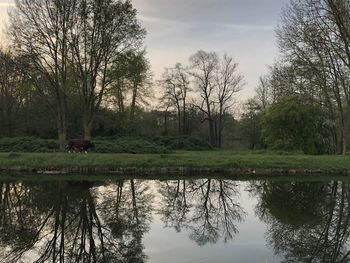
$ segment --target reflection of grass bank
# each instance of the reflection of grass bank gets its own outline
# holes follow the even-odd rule
[[[255,152],[248,151],[244,152],[226,151],[207,151],[195,152],[179,151],[172,154],[101,154],[97,153],[81,154],[53,153],[0,153],[0,169],[23,166],[41,169],[51,169],[69,167],[170,167],[224,168],[279,169],[299,169],[322,170],[335,170],[350,171],[350,158],[346,156],[334,156],[324,155],[318,156],[295,154],[284,154],[273,152],[263,152],[259,151]]]
[[[220,180],[231,180],[239,182],[248,181],[263,181],[288,182],[324,182],[337,181],[350,182],[350,177],[346,175],[310,175],[306,176],[294,175],[280,175],[282,176],[274,175],[242,175],[238,174],[234,175],[230,174],[187,174],[183,175],[165,174],[131,174],[67,174],[63,176],[52,175],[52,176],[34,173],[24,173],[12,174],[8,173],[0,174],[0,179],[2,182],[9,181],[7,182],[20,181],[36,182],[41,181],[41,182],[64,181],[75,181],[79,182],[84,181],[93,182],[96,184],[103,184],[108,181],[125,180],[129,180],[133,179],[142,180],[170,181],[185,180],[211,179]]]

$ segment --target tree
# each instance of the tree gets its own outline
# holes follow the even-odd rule
[[[135,113],[137,105],[143,104],[147,104],[146,99],[152,95],[151,85],[152,83],[151,79],[152,75],[150,71],[150,66],[149,62],[145,56],[145,50],[140,51],[133,51],[126,53],[129,61],[128,66],[128,71],[127,80],[128,78],[131,93],[130,114],[131,128],[133,131],[134,127],[134,123]]]
[[[16,0],[16,7],[10,14],[10,28],[9,32],[15,47],[16,52],[31,59],[35,69],[45,78],[48,85],[37,85],[37,88],[41,89],[43,93],[48,93],[54,102],[52,107],[56,107],[57,120],[58,136],[61,150],[63,149],[66,141],[67,129],[66,125],[67,105],[67,100],[69,89],[67,85],[68,77],[68,72],[70,36],[69,30],[72,25],[75,6],[75,1],[71,0],[36,0],[32,1],[24,0]]]
[[[189,77],[187,72],[185,68],[178,62],[173,68],[169,68],[165,70],[160,81],[160,85],[165,89],[164,94],[160,101],[166,102],[167,105],[175,108],[177,113],[178,131],[178,135],[182,135],[187,133],[186,121],[187,103],[187,98],[188,94],[191,90],[189,85],[190,85]]]
[[[216,76],[216,94],[218,102],[218,120],[216,134],[216,144],[220,149],[222,142],[222,135],[224,122],[224,118],[231,108],[234,102],[234,95],[242,89],[243,85],[243,76],[237,73],[238,63],[234,62],[233,58],[228,56],[225,54],[220,62]]]
[[[297,0],[293,0],[283,13],[282,19],[282,23],[277,31],[279,46],[283,54],[285,59],[293,68],[297,69],[295,79],[309,84],[304,86],[309,88],[309,90],[305,90],[309,95],[318,97],[327,107],[332,112],[335,107],[337,114],[331,114],[339,120],[340,146],[340,152],[345,155],[346,149],[346,137],[348,133],[347,129],[350,117],[348,109],[350,105],[349,77],[350,67],[350,51],[349,47],[350,39],[350,31],[347,25],[350,20],[350,5],[348,1],[344,0],[321,0],[317,1],[309,0],[305,1]]]
[[[141,44],[145,34],[144,30],[136,19],[136,11],[133,7],[130,1],[96,0],[85,0],[79,2],[75,16],[76,22],[71,26],[70,31],[72,38],[72,55],[74,62],[74,68],[78,77],[77,81],[79,89],[83,102],[83,119],[84,135],[85,139],[90,139],[93,126],[97,113],[101,105],[103,98],[110,83],[107,78],[108,72],[114,63],[118,63],[119,54],[126,51],[139,46]]]
[[[208,121],[209,139],[210,144],[215,147],[221,147],[224,118],[232,107],[234,102],[234,94],[241,90],[243,83],[243,79],[242,75],[236,73],[238,64],[234,62],[232,58],[226,55],[223,56],[222,61],[215,52],[206,52],[201,50],[190,57],[191,67],[190,65],[191,71],[190,73],[194,81],[194,88],[200,98],[194,97],[194,106],[206,115],[206,121]]]
[[[214,99],[215,93],[215,74],[218,66],[219,60],[218,55],[214,52],[206,52],[201,50],[196,53],[190,57],[191,69],[190,73],[194,80],[194,85],[199,97],[198,101],[193,104],[206,115],[206,120],[208,121],[209,141],[210,144],[215,147],[216,146],[214,117],[215,109],[216,104]]]
[[[262,76],[259,78],[259,82],[257,88],[255,89],[256,97],[256,101],[263,112],[271,103],[273,103],[275,100],[274,91],[272,90],[271,85],[271,81],[268,75],[264,75],[266,76]]]
[[[248,142],[249,145],[248,148],[254,150],[265,146],[262,140],[261,131],[262,130],[261,123],[264,112],[261,107],[257,101],[253,99],[249,99],[244,105],[244,112],[242,115],[240,122],[243,135]]]
[[[10,137],[14,136],[14,130],[16,127],[16,118],[18,118],[18,114],[25,101],[28,88],[28,85],[26,85],[26,76],[22,72],[21,66],[25,64],[23,58],[14,55],[9,52],[4,51],[0,50],[0,125],[0,135]]]
[[[262,135],[267,145],[275,149],[290,150],[301,150],[305,153],[310,154],[319,154],[332,152],[332,125],[328,115],[322,108],[306,99],[296,95],[272,105],[266,112],[262,119],[263,126]]]

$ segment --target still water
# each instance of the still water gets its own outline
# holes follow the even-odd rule
[[[236,181],[220,179],[174,180],[169,181],[126,179],[100,182],[68,181],[35,182],[25,181],[0,181],[0,262],[126,262],[173,263],[181,262],[196,263],[269,262],[349,262],[350,206],[350,183],[339,181],[307,182],[277,181]]]

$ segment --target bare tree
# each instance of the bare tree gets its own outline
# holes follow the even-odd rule
[[[199,100],[194,102],[195,107],[204,113],[208,122],[209,134],[209,142],[212,146],[216,147],[215,128],[215,114],[216,107],[215,98],[215,89],[216,85],[215,80],[215,75],[219,62],[219,58],[216,52],[206,52],[201,50],[196,53],[190,57],[191,69],[190,73],[194,80],[195,90],[199,96]]]
[[[169,102],[169,106],[175,107],[177,112],[178,130],[178,135],[186,134],[187,130],[186,124],[187,98],[189,92],[191,91],[190,86],[190,82],[188,74],[183,66],[179,62],[173,68],[169,68],[164,72],[160,81],[160,85],[165,89],[164,94],[161,100]]]
[[[195,89],[200,99],[195,98],[194,106],[206,115],[206,119],[209,125],[209,141],[212,146],[217,147],[221,147],[222,141],[222,135],[225,117],[231,110],[234,104],[234,95],[241,90],[244,84],[242,74],[237,73],[238,63],[235,62],[232,57],[225,54],[221,60],[216,52],[211,52],[199,51],[190,58],[191,64],[191,76],[193,77]]]
[[[262,110],[265,110],[268,105],[274,102],[274,96],[271,86],[270,80],[268,75],[264,75],[266,76],[262,76],[259,78],[259,82],[257,88],[255,89],[256,95],[256,99],[260,106]]]
[[[244,84],[242,75],[237,73],[238,63],[234,62],[233,58],[228,56],[224,54],[219,66],[216,77],[216,89],[218,104],[218,119],[216,136],[217,140],[216,145],[221,148],[222,140],[222,135],[225,115],[231,110],[234,103],[234,95],[241,90]]]

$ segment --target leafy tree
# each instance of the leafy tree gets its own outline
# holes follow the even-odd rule
[[[85,0],[79,2],[75,11],[75,20],[70,29],[73,61],[73,65],[77,76],[78,76],[77,83],[82,100],[84,135],[85,139],[91,139],[91,134],[96,116],[101,105],[106,92],[110,85],[108,78],[108,72],[112,67],[114,63],[117,63],[121,53],[141,45],[145,34],[145,30],[141,26],[136,18],[136,9],[134,9],[130,1],[96,0]],[[140,68],[138,60],[131,63],[135,68],[129,68],[129,73],[133,73]],[[138,85],[139,79],[134,79],[134,84]]]
[[[66,125],[67,111],[67,99],[69,95],[68,75],[69,65],[69,40],[70,38],[69,29],[73,21],[73,16],[75,5],[75,1],[69,0],[60,1],[56,0],[35,0],[33,1],[19,0],[16,3],[16,7],[10,14],[10,34],[15,48],[18,53],[29,58],[33,66],[32,71],[29,73],[34,80],[37,76],[37,72],[44,78],[44,82],[34,82],[39,90],[44,94],[48,94],[50,99],[52,99],[52,110],[56,112],[57,116],[57,125],[60,148],[64,149],[66,138],[67,129]]]
[[[305,153],[310,154],[319,154],[331,152],[333,150],[330,146],[332,145],[332,126],[328,115],[321,107],[300,96],[295,95],[272,105],[263,117],[263,126],[262,135],[267,145],[275,149],[290,150],[301,150]]]
[[[289,74],[290,78],[284,78],[289,84],[282,86],[285,88],[293,86],[293,89],[299,89],[310,97],[316,98],[324,104],[337,122],[337,128],[340,139],[339,144],[339,152],[345,155],[346,149],[346,138],[350,117],[348,109],[350,105],[349,75],[350,69],[350,48],[349,50],[350,36],[349,24],[350,18],[350,4],[348,0],[291,0],[289,5],[285,9],[281,18],[282,22],[277,30],[278,43],[283,57],[283,68],[290,68],[293,74]]]

